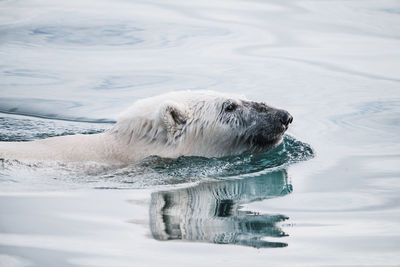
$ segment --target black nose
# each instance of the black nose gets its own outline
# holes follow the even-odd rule
[[[293,117],[286,111],[282,110],[281,109],[278,113],[279,118],[281,123],[287,127],[293,120]]]

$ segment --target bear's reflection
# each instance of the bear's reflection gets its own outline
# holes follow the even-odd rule
[[[171,240],[178,239],[190,241],[207,242],[222,244],[235,244],[256,247],[283,247],[288,245],[282,242],[270,242],[263,239],[267,237],[281,237],[286,235],[276,224],[288,218],[283,215],[276,215],[260,214],[249,211],[240,210],[240,205],[265,199],[278,197],[290,193],[292,188],[288,181],[286,170],[280,170],[245,179],[203,183],[192,187],[167,191],[156,192],[151,195],[150,216],[150,226],[153,237],[158,240]]]

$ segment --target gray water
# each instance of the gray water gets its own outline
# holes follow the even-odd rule
[[[94,134],[107,130],[121,112],[137,99],[173,90],[202,89],[240,93],[253,100],[262,101],[289,111],[295,118],[282,144],[269,153],[218,159],[192,158],[166,159],[151,157],[137,164],[117,168],[95,164],[83,166],[53,163],[33,163],[29,165],[6,159],[0,163],[0,266],[203,266],[208,265],[245,266],[313,266],[398,266],[400,241],[400,90],[400,5],[398,1],[205,1],[13,1],[0,1],[0,141],[26,141],[77,133]]]

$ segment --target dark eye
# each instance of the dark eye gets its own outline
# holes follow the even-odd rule
[[[226,103],[225,110],[226,112],[230,112],[234,111],[237,107],[238,106],[234,103]]]

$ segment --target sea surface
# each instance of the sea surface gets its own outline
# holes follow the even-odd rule
[[[213,1],[173,0],[116,0],[112,1],[0,0],[0,141],[27,141],[76,133],[93,134],[104,132],[111,127],[120,113],[138,99],[176,90],[211,90],[244,94],[250,99],[288,110],[295,117],[282,143],[269,153],[223,158],[186,157],[167,159],[152,156],[136,164],[115,168],[95,164],[23,163],[6,159],[0,160],[0,266],[254,266],[400,266],[400,1],[226,0]]]

